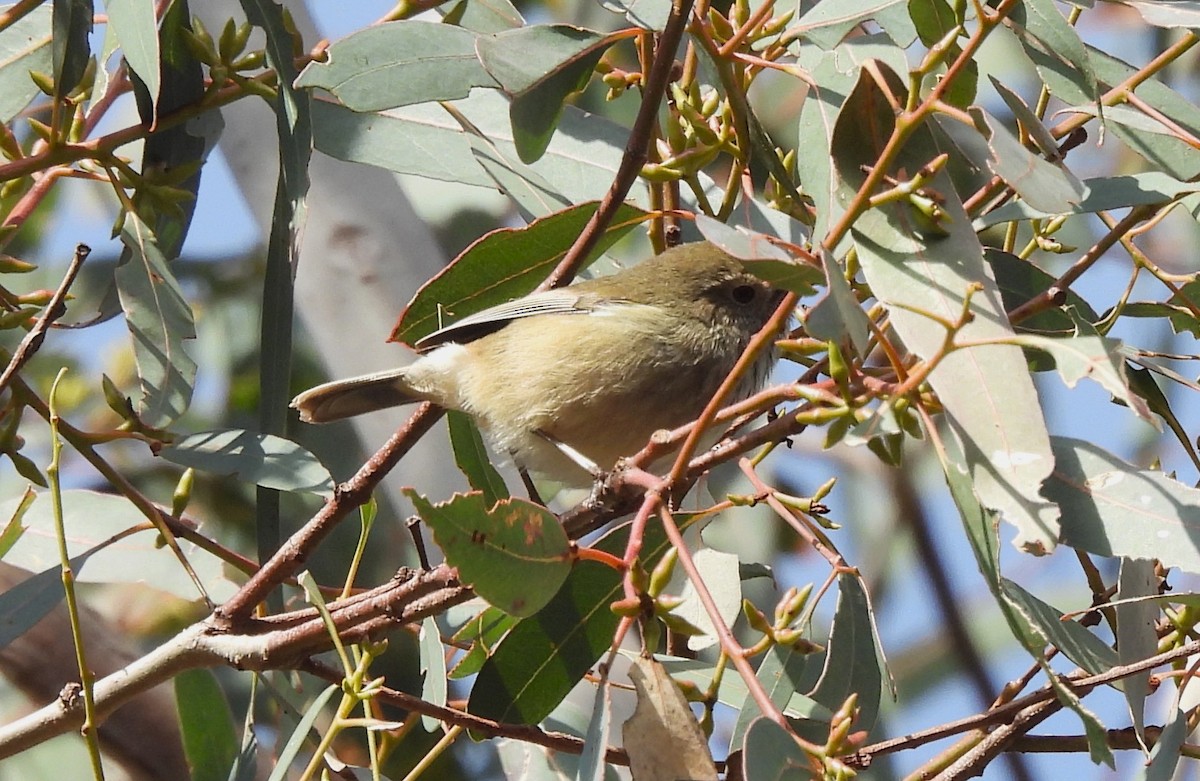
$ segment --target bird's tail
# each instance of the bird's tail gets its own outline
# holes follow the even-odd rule
[[[422,397],[411,389],[406,379],[404,367],[348,379],[333,381],[312,388],[296,396],[289,406],[298,410],[301,421],[313,423],[325,423],[381,409],[422,401]]]

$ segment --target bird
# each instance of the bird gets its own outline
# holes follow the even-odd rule
[[[407,366],[322,384],[297,395],[291,403],[305,423],[325,423],[405,403],[428,402],[470,414],[496,451],[524,469],[568,486],[585,486],[646,445],[656,430],[676,428],[697,418],[759,330],[768,322],[785,294],[749,272],[742,262],[709,241],[684,243],[620,272],[555,289],[536,292],[467,316],[428,335],[414,345],[420,357]],[[764,351],[730,394],[729,404],[748,397],[765,385],[777,357],[773,348]]]

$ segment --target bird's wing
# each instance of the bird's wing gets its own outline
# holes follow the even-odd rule
[[[589,314],[608,304],[617,303],[612,299],[605,298],[592,293],[575,291],[568,287],[563,289],[537,292],[518,299],[497,305],[467,316],[436,331],[417,341],[414,348],[423,352],[448,342],[467,343],[498,330],[513,320],[540,315],[556,315]]]

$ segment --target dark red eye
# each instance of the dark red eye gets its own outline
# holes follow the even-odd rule
[[[752,285],[740,285],[731,289],[731,297],[736,303],[745,305],[754,301],[758,294],[758,288]]]

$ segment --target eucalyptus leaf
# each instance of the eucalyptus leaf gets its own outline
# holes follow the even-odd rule
[[[247,482],[283,491],[309,492],[324,496],[332,496],[334,484],[329,472],[318,459],[300,445],[280,437],[238,429],[225,429],[191,434],[158,451],[160,456],[174,463],[216,475],[231,475]]]
[[[555,516],[543,507],[526,500],[509,498],[492,505],[486,504],[482,493],[458,494],[446,502],[434,505],[411,489],[406,489],[405,493],[431,530],[448,563],[457,569],[463,582],[491,604],[514,616],[525,617],[535,614],[553,598],[571,570],[570,542]]]
[[[1056,436],[1052,441],[1056,468],[1042,493],[1063,509],[1062,543],[1100,556],[1158,559],[1166,566],[1200,574],[1200,492],[1159,472],[1139,469],[1090,442]]]
[[[1054,466],[1041,408],[1021,350],[1017,346],[996,344],[1013,336],[995,281],[983,261],[983,250],[944,171],[932,179],[931,186],[944,196],[945,222],[934,225],[913,205],[901,200],[867,210],[851,229],[864,274],[874,295],[888,307],[891,324],[908,348],[926,360],[941,357],[928,378],[963,442],[977,492],[986,506],[997,509],[1020,530],[1015,544],[1031,552],[1052,551],[1058,537],[1057,509],[1037,495],[1039,488]],[[894,112],[889,101],[871,76],[864,73],[838,119],[833,148],[837,172],[855,191],[865,179],[864,166],[870,166],[888,142],[894,126]],[[937,155],[934,137],[917,130],[894,164],[912,172]],[[993,344],[943,354],[949,326],[955,328],[955,341]],[[880,64],[894,95],[904,95],[899,79]],[[970,320],[960,322],[967,311]]]
[[[190,404],[197,366],[184,347],[184,342],[195,338],[194,317],[178,283],[150,229],[136,213],[127,213],[120,237],[126,248],[115,274],[121,304],[130,333],[142,392],[137,411],[142,422],[160,429],[179,418]]]
[[[321,87],[332,93],[346,106],[356,111],[373,111],[435,100],[450,100],[466,97],[473,87],[495,87],[496,83],[480,64],[475,51],[475,34],[453,25],[414,20],[402,20],[368,26],[334,43],[328,48],[328,60],[309,62],[294,84],[299,88]]]

